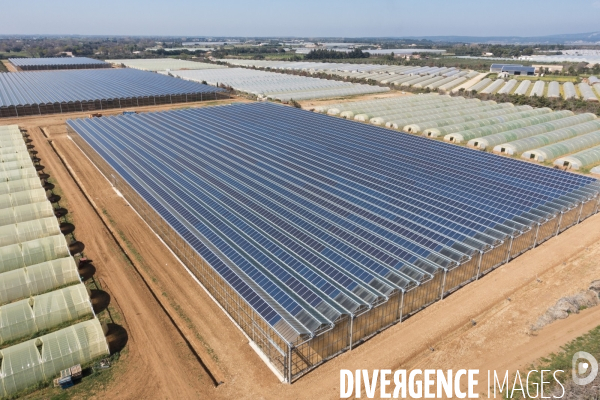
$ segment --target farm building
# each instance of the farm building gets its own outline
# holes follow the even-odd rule
[[[223,97],[224,90],[193,82],[186,82],[167,76],[131,69],[109,69],[107,70],[44,71],[0,73],[0,117],[10,117],[108,109],[206,100]]]
[[[374,126],[269,103],[252,103],[92,119],[68,120],[69,135],[156,232],[183,261],[267,359],[280,377],[290,383],[325,361],[354,346],[573,225],[597,212],[600,183],[595,179]]]
[[[535,67],[528,67],[518,64],[492,64],[490,68],[490,72],[499,74],[504,73],[508,75],[535,75]]]
[[[111,64],[107,63],[103,61],[84,57],[57,57],[53,58],[9,58],[8,61],[20,71],[45,70],[85,69],[111,68]]]

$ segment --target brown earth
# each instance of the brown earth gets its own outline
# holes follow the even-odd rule
[[[96,274],[122,314],[129,337],[127,356],[122,359],[124,373],[117,377],[99,397],[134,399],[145,398],[266,398],[326,399],[339,397],[339,369],[477,368],[515,371],[558,349],[566,342],[600,324],[600,308],[596,307],[552,324],[533,335],[529,331],[530,325],[561,297],[579,292],[600,275],[600,214],[590,218],[407,320],[388,329],[362,345],[331,360],[291,385],[281,384],[249,346],[246,339],[224,313],[192,279],[173,255],[117,193],[66,135],[65,115],[0,120],[0,124],[18,124],[29,130],[47,172],[57,181],[68,200],[77,238],[86,244],[85,254],[93,260],[97,270]],[[119,246],[130,256],[132,267],[121,254]],[[69,118],[86,116],[88,113],[68,114]],[[213,378],[224,383],[215,388]],[[150,107],[146,109],[178,108],[172,107]],[[47,139],[38,127],[42,128],[53,144]]]
[[[401,97],[405,96],[414,95],[412,93],[399,91],[400,90],[390,90],[389,92],[361,95],[350,97],[339,98],[331,99],[318,99],[297,101],[302,107],[302,108],[310,110],[310,109],[318,106],[348,102],[373,100],[394,97]]]
[[[8,71],[9,72],[18,72],[17,68],[14,66],[7,60],[2,60],[1,62],[3,63]]]

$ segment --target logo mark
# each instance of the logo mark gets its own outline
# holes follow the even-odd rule
[[[598,374],[598,369],[599,369],[597,360],[590,354],[586,352],[581,351],[574,354],[572,361],[572,369],[573,379],[574,383],[581,386],[586,385],[590,383],[595,379]],[[578,362],[579,358],[580,359],[586,360]],[[587,374],[586,378],[581,376]]]

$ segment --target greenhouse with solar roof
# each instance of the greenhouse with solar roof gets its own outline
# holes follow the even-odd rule
[[[600,183],[595,179],[375,126],[269,103],[252,103],[102,118],[68,120],[68,134],[134,208],[192,272],[264,356],[283,381],[292,382],[325,361],[353,347],[532,248],[598,212]]]

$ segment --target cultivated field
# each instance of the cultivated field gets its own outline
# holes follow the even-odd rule
[[[562,297],[583,290],[600,275],[600,215],[596,215],[539,246],[405,321],[390,328],[356,348],[331,360],[291,385],[282,385],[247,344],[247,340],[141,219],[66,135],[65,119],[87,117],[87,114],[76,114],[1,120],[0,124],[19,124],[30,132],[48,173],[58,181],[68,200],[78,239],[86,244],[86,253],[98,268],[96,277],[111,296],[111,304],[120,310],[128,336],[128,353],[120,360],[119,374],[90,397],[123,399],[246,398],[283,398],[316,399],[339,398],[339,369],[453,368],[506,369],[513,370],[527,366],[538,358],[557,350],[565,343],[597,326],[600,320],[600,307],[588,309],[532,334],[528,329],[544,311]],[[184,108],[180,105],[136,108],[137,112]],[[208,106],[227,102],[186,103],[185,107]],[[119,114],[120,110],[111,110],[105,114]],[[30,398],[45,397],[42,392]]]

